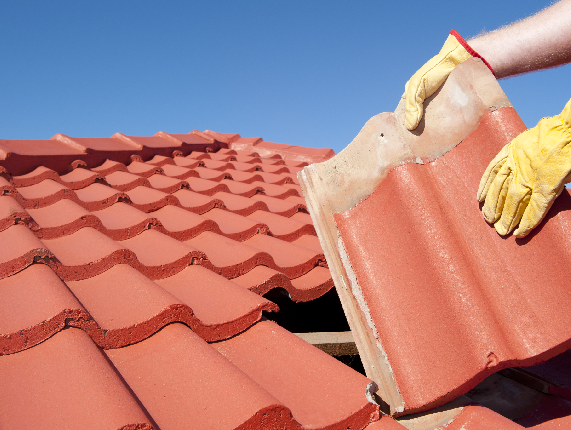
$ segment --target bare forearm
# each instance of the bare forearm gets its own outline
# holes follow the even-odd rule
[[[496,74],[496,78],[501,78],[547,68],[554,67],[571,62],[571,0],[561,0],[561,1],[524,20],[477,37],[468,41],[471,47],[489,62]]]

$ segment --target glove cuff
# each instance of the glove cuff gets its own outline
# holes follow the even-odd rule
[[[495,77],[495,73],[493,69],[489,63],[471,47],[468,44],[462,37],[455,29],[450,30],[450,34],[454,36],[457,40],[468,53],[474,57],[481,59],[484,63],[494,75]]]

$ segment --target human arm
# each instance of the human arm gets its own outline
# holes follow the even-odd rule
[[[468,40],[468,44],[477,52],[486,59],[493,69],[497,78],[503,78],[538,70],[555,67],[571,62],[571,0],[562,0],[530,17],[507,26]]]
[[[462,37],[448,38],[440,53],[431,59],[412,76],[405,88],[405,104],[406,110],[405,125],[410,130],[415,130],[423,116],[423,101],[436,91],[456,65],[473,56],[479,56],[484,59],[497,78],[501,78],[552,67],[571,62],[571,0],[562,0],[557,3],[526,19],[469,40],[463,43]]]

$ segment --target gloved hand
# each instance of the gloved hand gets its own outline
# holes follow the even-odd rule
[[[566,105],[561,114],[541,119],[537,126],[522,133],[505,146],[488,166],[480,182],[477,199],[485,202],[482,211],[487,222],[493,223],[498,233],[504,236],[512,231],[519,222],[519,226],[514,232],[515,237],[524,237],[540,223],[558,195],[562,192],[571,172],[571,99]]]
[[[455,66],[468,59],[474,57],[481,58],[491,71],[494,72],[490,65],[478,54],[473,50],[455,30],[451,30],[450,34],[438,55],[435,56],[422,66],[411,78],[405,86],[405,106],[406,112],[405,121],[405,125],[408,130],[413,130],[417,127],[423,116],[423,104],[424,100],[432,95],[444,82]]]

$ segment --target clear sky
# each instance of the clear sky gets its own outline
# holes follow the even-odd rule
[[[467,39],[486,29],[491,30],[534,13],[551,3],[545,0],[411,1],[208,1],[21,1],[0,1],[0,139],[47,139],[57,133],[80,137],[108,137],[117,132],[133,135],[151,135],[161,130],[172,133],[186,133],[194,129],[238,133],[245,137],[260,136],[269,141],[295,145],[332,148],[337,152],[344,148],[372,115],[395,109],[409,77],[440,49],[452,27]],[[559,113],[571,95],[571,65],[501,81],[502,87],[529,128],[542,117]]]

